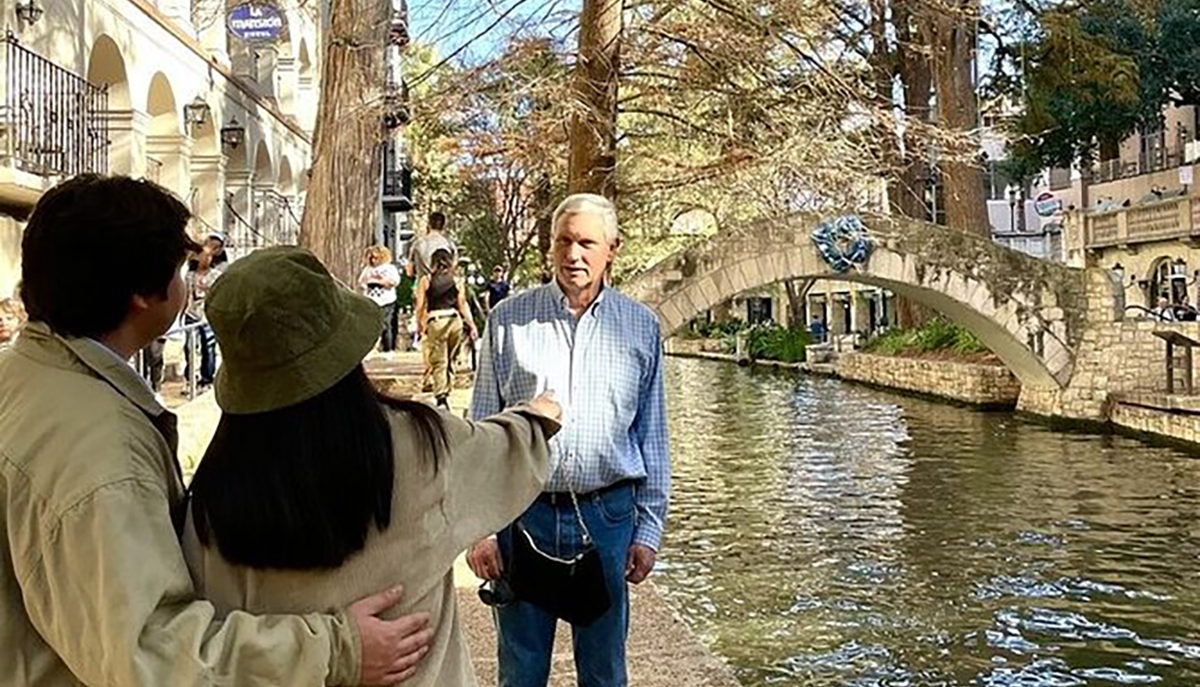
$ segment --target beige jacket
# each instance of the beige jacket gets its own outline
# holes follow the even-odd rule
[[[172,519],[183,493],[175,460],[175,417],[163,409],[130,367],[92,341],[57,337],[44,324],[30,323],[14,347],[0,354],[0,687],[61,687],[71,685],[126,687],[238,686],[352,684],[358,682],[360,649],[354,626],[343,614],[263,617],[234,612],[218,620],[213,605],[196,597]]]
[[[524,511],[541,490],[547,473],[547,438],[559,429],[557,424],[543,418],[533,420],[528,409],[519,406],[481,422],[469,422],[444,412],[441,417],[449,435],[449,446],[437,470],[418,448],[416,429],[406,412],[388,411],[395,453],[395,483],[390,527],[370,535],[364,548],[336,570],[297,571],[255,570],[228,564],[215,548],[201,548],[189,517],[184,536],[185,552],[198,586],[223,614],[241,609],[256,613],[308,613],[341,606],[396,583],[404,584],[404,599],[395,613],[429,612],[435,637],[415,676],[404,683],[404,687],[463,687],[477,684],[460,627],[453,576],[453,562],[471,543],[506,526]]]

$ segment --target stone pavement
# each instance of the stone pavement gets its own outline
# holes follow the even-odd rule
[[[633,687],[738,687],[730,667],[708,652],[661,596],[651,581],[631,589],[631,631],[628,647],[630,683]],[[481,687],[494,687],[496,683],[495,631],[489,609],[479,601],[476,591],[478,582],[461,556],[454,566],[463,631],[467,638]],[[220,412],[209,392],[178,408],[180,435],[180,456],[187,478],[193,473],[216,426]],[[365,362],[368,372],[390,392],[432,402],[432,395],[420,391],[421,363],[419,353],[407,352],[372,356]],[[550,687],[564,687],[575,684],[569,627],[559,623]],[[454,413],[463,415],[470,399],[470,374],[460,374],[449,400]]]

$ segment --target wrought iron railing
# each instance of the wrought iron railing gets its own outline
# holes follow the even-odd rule
[[[296,245],[299,240],[299,221],[291,210],[289,198],[272,190],[257,190],[255,194],[255,228],[267,246],[286,245]]]
[[[0,121],[2,144],[0,152],[22,170],[42,176],[71,176],[85,172],[108,173],[109,136],[107,115],[108,97],[107,88],[93,85],[85,79],[21,46],[13,33],[9,32],[4,38],[6,89]]]
[[[408,167],[401,167],[403,168],[385,170],[383,182],[383,196],[388,197],[396,197],[411,198],[412,188],[412,170]]]

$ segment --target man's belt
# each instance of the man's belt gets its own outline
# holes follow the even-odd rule
[[[581,501],[598,499],[613,491],[633,486],[637,480],[629,479],[624,479],[610,485],[584,493],[576,492],[576,498]],[[551,505],[571,504],[571,494],[568,490],[560,492],[542,492],[536,500]]]

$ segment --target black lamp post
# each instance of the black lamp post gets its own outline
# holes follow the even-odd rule
[[[221,140],[223,144],[231,149],[235,149],[243,142],[245,135],[245,128],[239,124],[236,118],[231,118],[228,124],[221,129],[220,134]]]
[[[17,17],[28,25],[32,25],[40,19],[44,10],[36,4],[36,0],[28,0],[28,2],[21,2],[18,0],[14,7]]]
[[[183,106],[184,120],[193,132],[206,122],[211,113],[211,108],[201,96],[197,95],[193,101]]]

